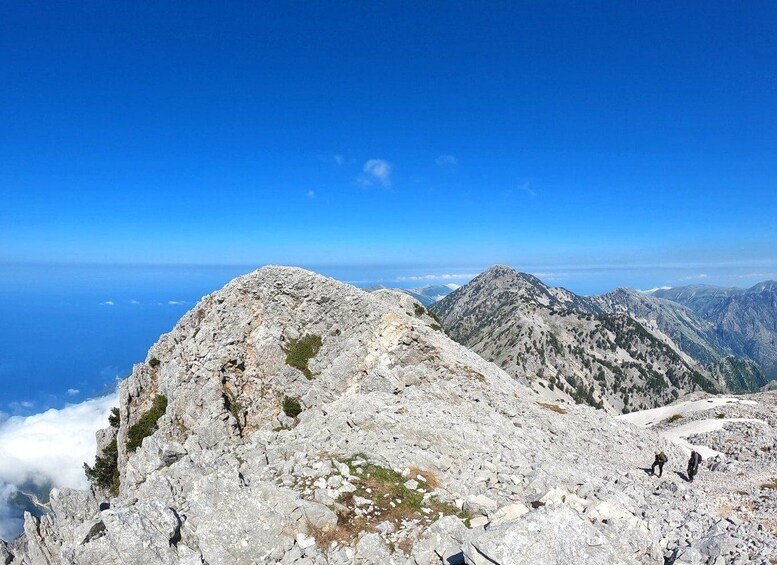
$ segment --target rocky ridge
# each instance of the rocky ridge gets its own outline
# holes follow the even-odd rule
[[[684,461],[687,452],[655,431],[624,423],[589,407],[551,403],[481,357],[449,339],[413,298],[389,290],[370,294],[297,268],[267,267],[238,279],[203,300],[155,344],[120,387],[119,418],[97,437],[104,457],[115,450],[116,480],[90,493],[63,489],[51,491],[50,512],[42,518],[25,515],[25,534],[10,544],[0,543],[0,562],[19,564],[175,564],[290,563],[301,564],[391,563],[407,565],[513,563],[766,563],[777,557],[776,533],[757,521],[743,522],[736,510],[720,514],[718,489],[734,489],[749,462],[731,466],[725,454],[692,487],[668,471],[660,481],[644,473],[655,448],[663,449],[673,463]],[[775,393],[765,393],[758,401],[773,408]],[[758,477],[775,472],[768,462]]]

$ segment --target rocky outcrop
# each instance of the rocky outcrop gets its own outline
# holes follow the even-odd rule
[[[268,267],[237,279],[203,300],[152,347],[146,358],[121,385],[118,428],[100,436],[107,448],[115,431],[117,484],[89,493],[63,489],[51,492],[51,511],[41,518],[25,515],[25,534],[4,550],[15,564],[200,564],[267,563],[332,564],[369,563],[414,565],[464,563],[562,563],[655,563],[672,556],[704,556],[711,564],[720,554],[760,564],[777,555],[774,537],[756,524],[725,525],[701,475],[693,490],[668,471],[661,482],[643,472],[655,448],[662,448],[674,464],[687,458],[684,450],[653,431],[617,421],[605,413],[583,406],[550,403],[480,356],[449,339],[412,297],[387,290],[371,294],[300,269]],[[719,471],[733,486],[736,471]],[[536,534],[545,536],[543,553]]]

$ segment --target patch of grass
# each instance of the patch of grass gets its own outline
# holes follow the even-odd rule
[[[312,380],[313,375],[308,366],[308,361],[317,354],[322,344],[322,340],[320,336],[313,334],[307,334],[301,338],[294,340],[290,340],[288,347],[284,349],[286,356],[286,363],[291,366],[301,371],[307,379]]]
[[[537,402],[538,405],[548,410],[561,414],[566,414],[567,410],[559,406],[554,404],[541,402]]]
[[[102,452],[95,457],[95,462],[94,467],[90,467],[88,464],[84,463],[84,470],[88,479],[93,485],[103,489],[107,489],[112,496],[117,496],[119,493],[120,479],[118,467],[118,447],[116,438],[114,438],[105,448]]]
[[[295,397],[284,396],[282,403],[282,409],[285,414],[291,418],[295,418],[302,412],[302,408],[299,399]]]
[[[412,466],[410,468],[409,479],[417,480],[426,490],[430,491],[435,490],[439,485],[438,477],[432,472],[422,470],[416,467]],[[417,478],[422,476],[422,479]]]
[[[167,398],[163,395],[157,395],[155,398],[151,408],[148,412],[144,413],[134,425],[129,428],[127,438],[127,452],[134,452],[141,445],[144,438],[149,436],[156,431],[159,418],[165,414],[167,406]]]
[[[679,419],[683,419],[683,415],[679,414],[675,414],[668,418],[668,423],[672,423],[681,420]]]
[[[332,531],[312,533],[323,548],[333,541],[354,542],[362,531],[374,531],[375,525],[388,520],[399,528],[406,520],[418,520],[427,526],[441,515],[456,515],[465,521],[470,518],[470,514],[460,510],[454,505],[429,495],[425,498],[425,493],[405,486],[408,480],[413,479],[428,493],[440,485],[434,473],[411,467],[409,476],[403,476],[400,472],[369,462],[364,454],[358,454],[341,462],[348,464],[351,476],[349,480],[357,489],[352,492],[342,494],[337,501],[347,509],[339,514],[337,527]],[[361,506],[362,512],[356,512],[356,497],[372,500],[372,511],[366,511],[365,506]],[[408,553],[400,540],[396,547]],[[408,540],[408,547],[412,547],[412,540]],[[419,481],[418,476],[424,477]]]

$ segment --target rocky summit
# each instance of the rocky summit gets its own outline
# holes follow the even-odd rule
[[[86,470],[94,485],[93,491],[53,490],[44,517],[25,516],[24,535],[8,544],[0,543],[0,563],[25,564],[357,564],[438,565],[629,563],[774,563],[777,558],[774,517],[777,473],[774,412],[777,392],[763,393],[744,403],[706,403],[705,394],[677,408],[679,414],[655,413],[626,422],[588,406],[548,401],[490,362],[448,338],[422,305],[408,295],[391,291],[366,292],[297,268],[267,267],[237,279],[205,298],[151,348],[147,357],[120,386],[120,403],[107,428],[98,434],[99,454]],[[711,450],[694,484],[683,477],[690,444],[708,440]],[[663,450],[669,460],[660,479],[648,473],[655,449]],[[679,420],[718,421],[672,433]]]

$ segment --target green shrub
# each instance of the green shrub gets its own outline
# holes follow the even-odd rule
[[[417,317],[419,317],[423,315],[426,311],[426,309],[421,305],[417,303],[415,304],[414,305],[414,312]]]
[[[142,415],[138,422],[129,428],[127,439],[127,452],[134,452],[141,445],[144,438],[149,436],[156,431],[159,418],[165,414],[167,406],[167,398],[163,395],[157,395],[150,410]]]
[[[287,348],[283,349],[286,353],[286,363],[291,366],[296,368],[302,372],[309,380],[313,380],[313,375],[308,366],[308,361],[316,355],[320,349],[322,341],[320,336],[313,334],[308,334],[301,338],[296,340],[291,340]]]
[[[120,412],[118,407],[113,407],[109,416],[109,425],[113,428],[118,428],[120,424]]]
[[[683,415],[679,414],[673,414],[668,420],[669,423],[672,423],[677,421],[683,418]]]
[[[294,397],[284,396],[282,407],[283,411],[288,417],[295,418],[302,412],[302,408],[300,403],[298,399]]]
[[[112,496],[117,496],[119,492],[118,448],[116,437],[105,448],[102,453],[96,456],[94,467],[90,467],[88,464],[84,463],[84,469],[86,476],[93,485],[108,490]]]
[[[155,368],[159,366],[160,364],[160,360],[154,357],[149,360],[149,365],[153,368]]]

